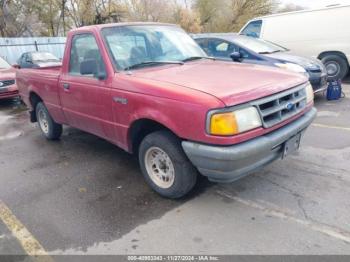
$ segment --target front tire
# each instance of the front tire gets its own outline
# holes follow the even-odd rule
[[[139,161],[142,173],[146,181],[152,189],[162,196],[173,199],[180,198],[190,192],[196,183],[198,174],[197,170],[195,168],[187,158],[182,148],[180,140],[173,134],[167,131],[157,131],[146,136],[141,143],[139,149]]]
[[[54,121],[50,115],[46,107],[43,102],[39,102],[36,107],[36,117],[40,128],[44,136],[49,140],[55,140],[59,139],[62,133],[62,125],[59,124]]]
[[[326,68],[328,76],[328,80],[330,81],[342,79],[347,75],[349,68],[349,66],[346,60],[342,57],[338,55],[331,54],[326,56],[322,58],[322,61]]]

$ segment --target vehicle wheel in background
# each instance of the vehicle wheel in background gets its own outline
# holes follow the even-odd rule
[[[169,198],[179,198],[189,193],[196,183],[198,173],[196,169],[187,158],[182,148],[180,139],[168,131],[157,131],[146,136],[141,143],[139,150],[139,161],[142,173],[150,187],[162,196]]]
[[[328,76],[328,80],[332,81],[333,80],[343,79],[347,74],[349,69],[349,66],[346,60],[342,57],[333,53],[322,58],[322,62],[323,62],[327,70]]]
[[[62,133],[62,125],[56,123],[52,118],[43,102],[39,102],[36,107],[36,115],[39,126],[43,134],[44,134],[47,139],[51,140],[55,140],[59,139]]]

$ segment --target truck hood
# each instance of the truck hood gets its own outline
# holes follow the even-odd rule
[[[15,79],[15,69],[11,68],[9,69],[0,69],[0,80],[10,80]]]
[[[247,102],[279,92],[296,86],[306,82],[307,80],[305,76],[276,68],[256,65],[235,63],[221,61],[201,60],[203,61],[190,62],[180,65],[161,66],[138,70],[133,71],[133,75],[137,77],[174,84],[179,86],[196,90],[215,96],[219,99],[227,106],[235,105]]]

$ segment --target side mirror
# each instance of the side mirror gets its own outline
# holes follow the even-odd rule
[[[99,72],[98,67],[97,61],[94,59],[87,59],[80,63],[80,74],[83,75],[92,75],[100,80],[104,80],[106,78],[106,74],[103,72]]]
[[[241,62],[241,60],[242,56],[240,52],[234,51],[236,52],[231,53],[230,56],[233,61],[237,62]]]
[[[16,69],[20,69],[20,65],[18,64],[13,64],[12,67]]]

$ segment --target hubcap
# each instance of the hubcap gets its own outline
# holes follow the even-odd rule
[[[161,149],[157,147],[150,147],[147,151],[145,155],[145,165],[147,172],[154,183],[158,186],[165,189],[170,187],[174,184],[175,172],[174,166],[168,154]]]
[[[38,113],[38,120],[40,127],[45,134],[47,134],[49,131],[49,126],[48,122],[47,115],[41,108]]]
[[[329,61],[331,62],[327,62],[325,66],[327,71],[327,73],[329,76],[333,76],[337,75],[340,69],[340,65],[337,63],[333,61]]]

